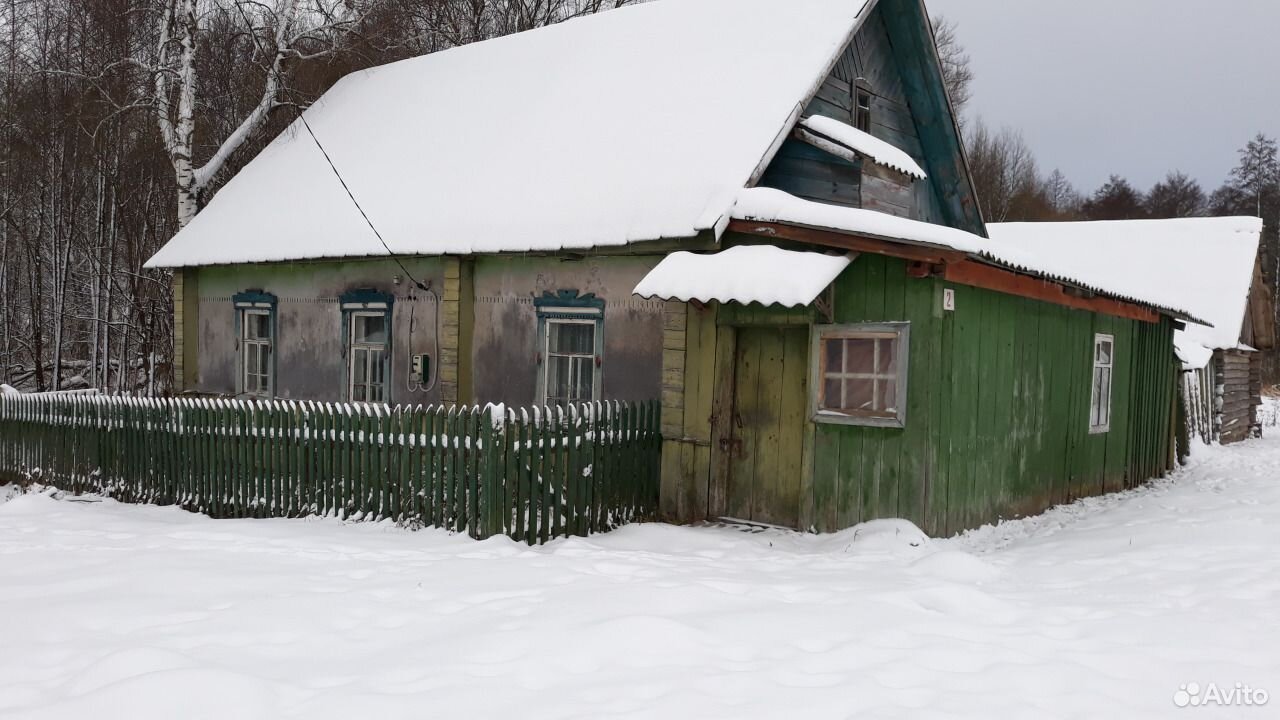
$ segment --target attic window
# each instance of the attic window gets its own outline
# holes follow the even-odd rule
[[[864,132],[871,133],[871,110],[872,96],[869,90],[858,86],[855,91],[854,127]]]

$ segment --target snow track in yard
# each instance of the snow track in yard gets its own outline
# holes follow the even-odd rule
[[[1203,448],[1176,478],[1127,494],[1090,500],[946,541],[929,540],[907,523],[886,520],[830,537],[706,527],[632,526],[605,536],[529,548],[501,538],[477,543],[440,532],[321,521],[214,521],[169,508],[69,502],[0,488],[0,717],[49,718],[407,718],[790,717],[800,708],[811,718],[1165,717],[1177,711],[1204,717],[1276,717],[1280,707],[1177,710],[1172,697],[1186,683],[1248,684],[1280,694],[1280,444],[1264,440],[1227,449]]]

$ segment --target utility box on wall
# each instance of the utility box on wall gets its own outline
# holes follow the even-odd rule
[[[411,371],[414,381],[420,384],[425,385],[429,382],[431,370],[431,359],[429,355],[425,354],[419,354],[412,357],[412,364]]]

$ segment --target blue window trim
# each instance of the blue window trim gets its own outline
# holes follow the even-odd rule
[[[537,396],[540,403],[546,404],[546,378],[547,320],[557,320],[594,321],[596,368],[593,391],[596,400],[602,400],[603,380],[604,329],[605,300],[592,293],[582,294],[578,289],[560,289],[555,292],[545,291],[542,296],[533,299],[538,322],[537,335]]]
[[[269,319],[271,351],[270,386],[272,398],[276,395],[277,386],[278,328],[277,315],[278,297],[259,289],[251,289],[231,296],[234,312],[235,349],[237,374],[236,383],[237,394],[243,395],[246,391],[244,387],[244,356],[241,344],[243,337],[243,315],[245,310],[267,310]]]
[[[393,322],[394,295],[367,288],[362,288],[345,292],[339,296],[339,306],[341,310],[341,323],[342,355],[344,362],[344,374],[343,378],[344,394],[350,402],[352,369],[350,365],[351,323],[352,314],[358,312],[382,312],[386,317],[387,336],[383,364],[384,377],[386,378],[386,401],[389,405],[392,400],[393,379],[392,375],[394,339]]]

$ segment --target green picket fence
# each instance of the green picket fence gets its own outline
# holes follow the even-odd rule
[[[657,509],[661,444],[658,403],[598,403],[564,408],[390,407],[376,405],[206,399],[159,399],[94,396],[22,395],[0,397],[0,482],[37,482],[70,492],[99,494],[132,503],[172,504],[218,518],[333,516],[353,520],[387,520],[445,528],[483,538],[501,534],[536,545],[554,538],[600,532],[653,516]]]

